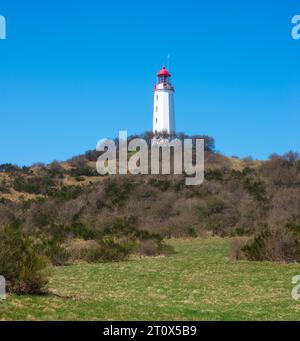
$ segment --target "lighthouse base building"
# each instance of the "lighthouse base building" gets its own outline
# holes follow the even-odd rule
[[[174,88],[170,81],[171,75],[164,66],[157,74],[157,83],[154,89],[154,101],[153,124],[153,133],[160,133],[164,132],[170,134],[175,133],[175,122],[174,99]]]

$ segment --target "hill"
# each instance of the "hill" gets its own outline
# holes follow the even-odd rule
[[[90,154],[75,157],[64,163],[54,162],[48,165],[38,164],[29,167],[21,168],[11,165],[0,165],[0,228],[15,221],[22,223],[26,229],[31,227],[44,228],[36,215],[43,215],[44,219],[43,225],[54,223],[63,225],[81,222],[89,228],[100,228],[114,218],[118,217],[135,216],[144,222],[141,228],[158,233],[164,236],[184,236],[188,234],[200,234],[207,229],[199,220],[199,208],[203,202],[221,201],[221,193],[217,197],[215,192],[220,192],[219,185],[224,193],[228,191],[226,182],[232,182],[231,177],[248,175],[248,178],[253,177],[260,163],[249,160],[244,161],[236,158],[228,158],[220,154],[210,152],[206,152],[205,163],[207,180],[202,186],[190,187],[185,186],[183,176],[98,176],[95,161],[90,161]],[[249,199],[249,193],[245,190],[245,196]]]
[[[165,238],[176,237],[196,237],[209,235],[228,236],[247,236],[255,239],[252,248],[246,250],[247,259],[259,259],[294,261],[300,259],[298,240],[300,233],[300,165],[299,154],[290,152],[282,156],[274,155],[267,161],[253,161],[249,159],[228,158],[206,147],[205,158],[205,182],[200,186],[185,186],[183,176],[165,175],[158,176],[138,175],[99,176],[96,171],[95,162],[98,154],[93,150],[62,163],[54,162],[48,165],[39,164],[22,168],[12,165],[0,165],[0,229],[9,225],[17,226],[29,235],[37,236],[44,235],[51,236],[56,229],[64,231],[64,235],[60,237],[59,243],[70,243],[79,239],[86,240],[93,239],[95,234],[104,230],[118,219],[118,224],[126,225],[129,219],[132,228]]]

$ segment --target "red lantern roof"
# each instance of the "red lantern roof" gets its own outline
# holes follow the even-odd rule
[[[164,76],[171,77],[171,75],[167,69],[166,69],[164,65],[163,68],[159,71],[157,75],[158,77],[160,76]]]

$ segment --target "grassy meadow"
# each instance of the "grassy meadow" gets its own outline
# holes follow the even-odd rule
[[[175,253],[167,257],[134,257],[127,261],[117,263],[81,264],[59,267],[55,267],[51,274],[49,286],[50,294],[42,296],[19,295],[11,295],[4,301],[0,301],[0,320],[7,320],[202,320],[300,320],[300,301],[296,301],[291,298],[291,278],[300,273],[300,266],[296,264],[286,264],[262,262],[235,261],[230,259],[230,239],[211,238],[201,239],[173,240],[169,241],[175,248]]]

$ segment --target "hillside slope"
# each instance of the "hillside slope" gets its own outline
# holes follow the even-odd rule
[[[134,218],[136,228],[157,234],[163,237],[193,237],[210,234],[222,236],[258,236],[263,233],[261,237],[279,245],[269,245],[274,255],[267,254],[267,259],[292,261],[300,259],[298,252],[298,234],[300,237],[300,162],[298,153],[290,153],[262,162],[229,158],[213,152],[205,152],[205,182],[199,186],[185,186],[184,176],[119,175],[113,176],[98,176],[95,167],[94,154],[88,153],[63,163],[54,162],[48,165],[36,165],[32,167],[22,168],[10,165],[0,165],[0,228],[9,225],[19,226],[24,232],[38,236],[40,232],[51,233],[53,228],[67,230],[66,238],[87,238],[91,236],[90,231],[100,231],[104,229],[116,219]],[[254,259],[265,258],[265,255],[255,255]],[[287,253],[283,249],[291,250],[292,254]]]

